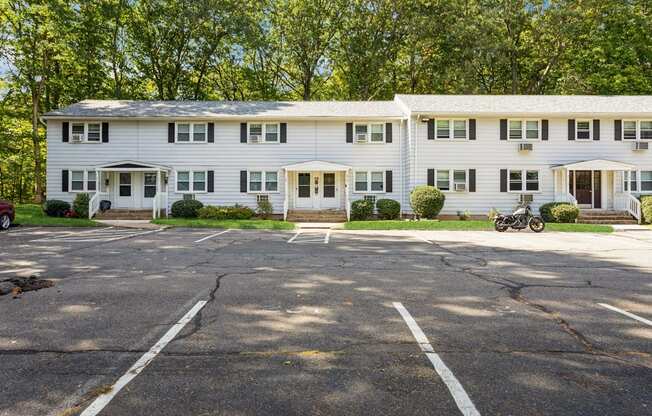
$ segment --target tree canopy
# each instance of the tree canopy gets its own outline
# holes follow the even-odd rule
[[[45,112],[83,99],[300,100],[390,100],[395,93],[558,94],[652,94],[652,3],[648,0],[167,0],[0,0],[0,197],[21,201],[41,198],[44,193],[44,126],[38,119]]]

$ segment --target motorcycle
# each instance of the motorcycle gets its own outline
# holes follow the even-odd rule
[[[510,215],[499,214],[495,217],[494,222],[495,230],[499,232],[503,232],[510,228],[518,230],[524,229],[528,227],[534,232],[538,233],[544,230],[545,224],[542,218],[533,214],[529,204],[525,204],[520,206]]]

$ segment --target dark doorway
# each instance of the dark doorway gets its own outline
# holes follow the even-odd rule
[[[575,193],[574,195],[579,205],[588,205],[592,206],[593,199],[592,180],[592,171],[574,171],[575,187]]]

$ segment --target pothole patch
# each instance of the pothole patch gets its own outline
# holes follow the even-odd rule
[[[28,277],[16,277],[0,280],[0,296],[12,294],[13,299],[20,298],[21,294],[25,292],[38,290],[55,286],[54,282],[46,279],[42,279],[35,275]]]

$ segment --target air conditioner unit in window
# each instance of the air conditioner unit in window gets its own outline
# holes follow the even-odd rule
[[[455,191],[458,192],[462,192],[466,191],[466,184],[464,183],[456,183],[454,187]]]
[[[531,143],[520,143],[518,146],[518,150],[522,152],[528,152],[533,150],[533,144]]]
[[[83,134],[72,134],[71,141],[74,143],[81,143],[83,140]]]
[[[265,194],[258,194],[256,198],[257,200],[257,202],[266,201],[266,202],[269,201],[269,195]]]
[[[649,143],[647,142],[636,142],[635,144],[634,142],[633,150],[637,151],[642,150],[648,150],[649,148]]]
[[[362,133],[360,134],[356,134],[356,143],[363,143],[367,142],[367,134],[362,134]]]
[[[249,138],[249,142],[252,143],[257,143],[261,142],[261,135],[250,135]]]
[[[195,195],[190,193],[185,193],[187,194],[183,194],[183,200],[193,200],[195,199]]]
[[[521,194],[519,198],[519,203],[523,204],[526,203],[532,203],[533,201],[533,195],[531,194]]]

